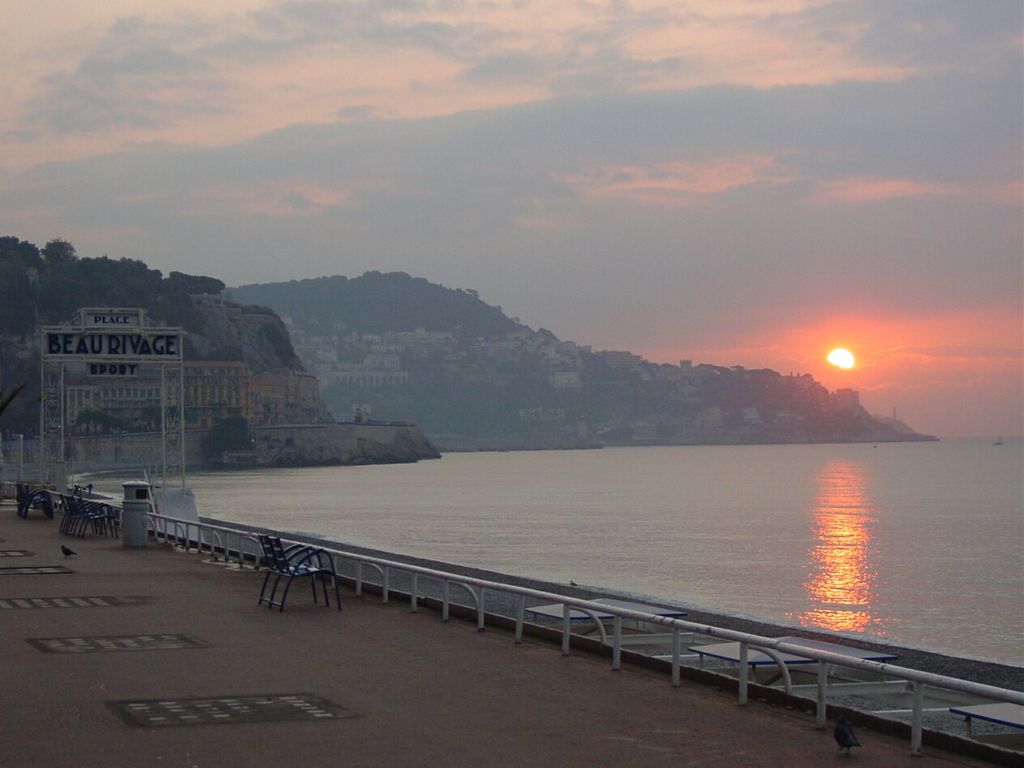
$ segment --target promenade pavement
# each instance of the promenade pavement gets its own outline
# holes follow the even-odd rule
[[[861,749],[841,757],[829,730],[816,730],[811,715],[755,702],[740,708],[734,694],[687,682],[675,689],[665,677],[642,669],[610,670],[608,660],[578,653],[564,657],[554,645],[530,638],[518,646],[507,632],[456,621],[441,623],[437,613],[343,592],[343,611],[312,604],[307,584],[298,582],[283,613],[255,604],[263,574],[229,569],[152,542],[142,549],[125,549],[120,541],[91,535],[83,540],[59,536],[56,522],[33,511],[27,520],[16,518],[13,503],[0,503],[0,551],[25,550],[27,555],[0,557],[2,568],[61,566],[72,572],[35,575],[6,573],[0,577],[0,767],[13,768],[100,766],[218,767],[251,766],[592,766],[879,766],[979,766],[985,763],[925,747],[924,758],[910,756],[907,740],[860,729]],[[166,717],[165,722],[203,723],[145,727],[129,724],[133,718]],[[129,715],[119,714],[111,702],[136,702]],[[118,598],[113,605],[86,605],[92,597]],[[70,545],[79,554],[65,560],[59,545]],[[275,722],[276,710],[304,718]],[[91,645],[112,649],[129,645],[142,650],[86,650]],[[83,648],[77,652],[42,652],[67,647]],[[136,640],[87,640],[117,636]],[[262,722],[238,722],[251,714]],[[303,694],[316,698],[274,699]]]

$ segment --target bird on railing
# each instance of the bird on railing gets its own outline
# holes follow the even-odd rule
[[[840,750],[845,749],[847,755],[850,754],[850,748],[856,746],[861,746],[852,728],[844,717],[840,717],[834,729],[834,738],[839,746]]]
[[[62,544],[60,548],[64,558],[67,558],[76,555],[77,553],[66,546]]]

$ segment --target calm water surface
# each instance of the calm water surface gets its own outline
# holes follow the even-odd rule
[[[872,636],[962,655],[1024,664],[1024,513],[1021,441],[950,441],[937,443],[872,445],[644,447],[584,451],[448,454],[441,460],[409,465],[279,470],[196,475],[189,478],[202,514],[286,530],[313,532],[346,542],[450,562],[562,582],[570,581],[659,596],[711,609],[752,615],[778,622]]]

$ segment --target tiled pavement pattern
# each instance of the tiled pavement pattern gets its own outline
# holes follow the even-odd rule
[[[0,569],[0,575],[35,575],[66,574],[75,572],[62,566],[2,566]]]
[[[59,597],[22,597],[0,598],[0,610],[11,609],[38,608],[42,609],[53,608],[105,607],[121,607],[145,604],[152,601],[150,598],[142,597],[90,596],[61,596]]]
[[[309,693],[297,694],[131,701],[110,701],[105,704],[130,725],[142,727],[160,727],[190,725],[252,723],[304,720],[324,720],[354,716],[341,707]]]
[[[159,650],[175,650],[207,647],[208,644],[192,636],[183,634],[146,634],[138,635],[92,637],[32,638],[26,641],[42,652],[51,653],[74,653]]]

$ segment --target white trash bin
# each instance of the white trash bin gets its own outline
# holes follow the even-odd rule
[[[131,481],[123,484],[124,494],[122,512],[122,541],[124,547],[145,547],[148,538],[147,533],[146,517],[150,511],[151,485],[143,481]]]

